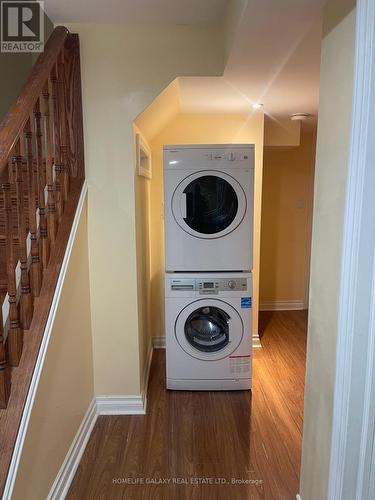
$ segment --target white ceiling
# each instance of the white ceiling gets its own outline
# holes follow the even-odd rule
[[[45,10],[52,21],[56,23],[66,23],[70,22],[85,23],[146,24],[155,23],[190,24],[222,22],[225,15],[227,0],[45,0]]]
[[[326,0],[249,0],[238,25],[232,48],[229,54],[223,77],[217,78],[180,78],[181,98],[182,110],[186,112],[248,112],[254,102],[264,103],[264,111],[271,116],[284,118],[294,113],[301,112],[316,114],[318,109],[321,26],[321,8]]]
[[[321,9],[326,0],[108,0],[104,1],[82,0],[46,0],[46,10],[53,22],[120,23],[167,23],[182,24],[219,23],[227,26],[227,40],[230,35],[230,49],[227,53],[227,61],[223,77],[179,78],[182,112],[248,112],[253,102],[262,102],[266,113],[277,118],[284,118],[294,113],[301,112],[316,114],[318,109],[321,26]],[[231,18],[231,12],[235,12],[235,24]]]

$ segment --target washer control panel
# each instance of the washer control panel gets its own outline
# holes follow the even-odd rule
[[[248,287],[247,278],[235,277],[237,278],[230,278],[200,279],[171,279],[171,290],[178,291],[176,290],[185,291],[197,291],[201,294],[218,294],[219,292],[246,291]]]
[[[202,294],[207,294],[223,291],[247,291],[247,282],[246,278],[217,278],[213,280],[205,279],[200,280],[196,280],[196,289]]]

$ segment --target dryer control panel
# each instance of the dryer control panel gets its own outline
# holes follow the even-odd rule
[[[220,145],[167,145],[163,147],[164,155],[164,170],[187,170],[191,172],[215,168],[222,169],[239,169],[254,168],[255,162],[255,149],[253,144],[224,144]]]
[[[212,280],[208,278],[204,279],[171,279],[171,290],[176,291],[197,291],[201,294],[218,294],[219,292],[244,291],[248,290],[248,281],[246,278],[237,277],[233,278],[216,278]]]

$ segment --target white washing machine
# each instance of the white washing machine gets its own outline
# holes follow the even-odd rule
[[[206,273],[197,275],[173,273],[165,275],[166,319],[166,333],[167,389],[183,390],[247,390],[251,388],[252,345],[251,311],[252,301],[252,273]]]
[[[254,162],[254,145],[195,145],[193,146],[164,146],[165,255],[166,272],[233,271],[252,271],[253,221]]]

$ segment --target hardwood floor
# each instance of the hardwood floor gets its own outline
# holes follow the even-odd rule
[[[260,320],[263,348],[254,351],[252,392],[181,392],[165,390],[165,351],[159,350],[154,351],[149,388],[147,416],[101,416],[98,420],[68,494],[67,499],[97,499],[224,500],[261,499],[294,500],[298,491],[302,432],[307,313],[303,311],[262,313]],[[239,482],[232,485],[232,478]]]

